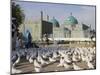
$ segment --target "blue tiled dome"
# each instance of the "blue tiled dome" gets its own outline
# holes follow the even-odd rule
[[[78,24],[78,23],[77,19],[73,16],[72,15],[70,16],[65,20],[65,24],[68,25],[73,25]]]
[[[59,27],[60,26],[58,21],[53,17],[53,20],[52,18],[50,22],[53,23],[54,28],[55,27]]]

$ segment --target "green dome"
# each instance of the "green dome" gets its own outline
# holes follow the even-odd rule
[[[59,27],[60,26],[58,21],[53,17],[53,20],[52,18],[50,22],[53,23],[54,28],[55,27]]]
[[[77,19],[73,16],[69,16],[65,21],[65,24],[68,25],[73,25],[78,24],[78,23]]]

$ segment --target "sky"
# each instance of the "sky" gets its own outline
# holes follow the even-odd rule
[[[66,19],[70,16],[70,13],[72,13],[72,17],[73,16],[77,19],[79,23],[83,23],[89,26],[91,25],[92,29],[95,29],[95,6],[82,5],[78,5],[64,4],[51,3],[47,3],[33,2],[19,1],[13,1],[17,4],[19,4],[25,15],[25,21],[29,20],[34,21],[39,20],[40,18],[40,11],[43,11],[43,17],[45,20],[48,14],[49,16],[49,20],[53,18],[54,17],[59,21],[60,25],[62,25]]]

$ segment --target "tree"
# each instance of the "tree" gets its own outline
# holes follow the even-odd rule
[[[23,23],[25,16],[22,9],[21,9],[20,5],[16,4],[13,2],[12,3],[12,17],[16,19],[17,20],[13,22],[16,26],[18,29],[19,25],[21,25]]]
[[[12,19],[13,17],[12,22],[12,37],[14,37],[14,35],[16,32],[18,36],[19,32],[18,33],[19,29],[18,30],[19,27],[23,22],[25,18],[25,16],[22,9],[21,9],[20,5],[16,4],[14,3],[16,2],[12,2],[12,10],[11,8],[12,12]]]

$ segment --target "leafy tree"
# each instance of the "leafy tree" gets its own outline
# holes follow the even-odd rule
[[[22,9],[21,9],[20,5],[16,4],[13,2],[12,3],[12,17],[16,19],[17,20],[13,22],[18,28],[20,24],[21,25],[23,23],[25,16]]]
[[[12,34],[12,38],[14,35],[16,31],[18,36],[19,32],[17,31],[19,31],[18,27],[22,24],[25,18],[25,16],[22,9],[21,9],[20,5],[19,5],[14,2],[12,2],[12,10],[11,8],[12,14],[12,18],[15,20],[12,20],[12,24],[13,22],[12,27],[12,31],[13,29]]]

